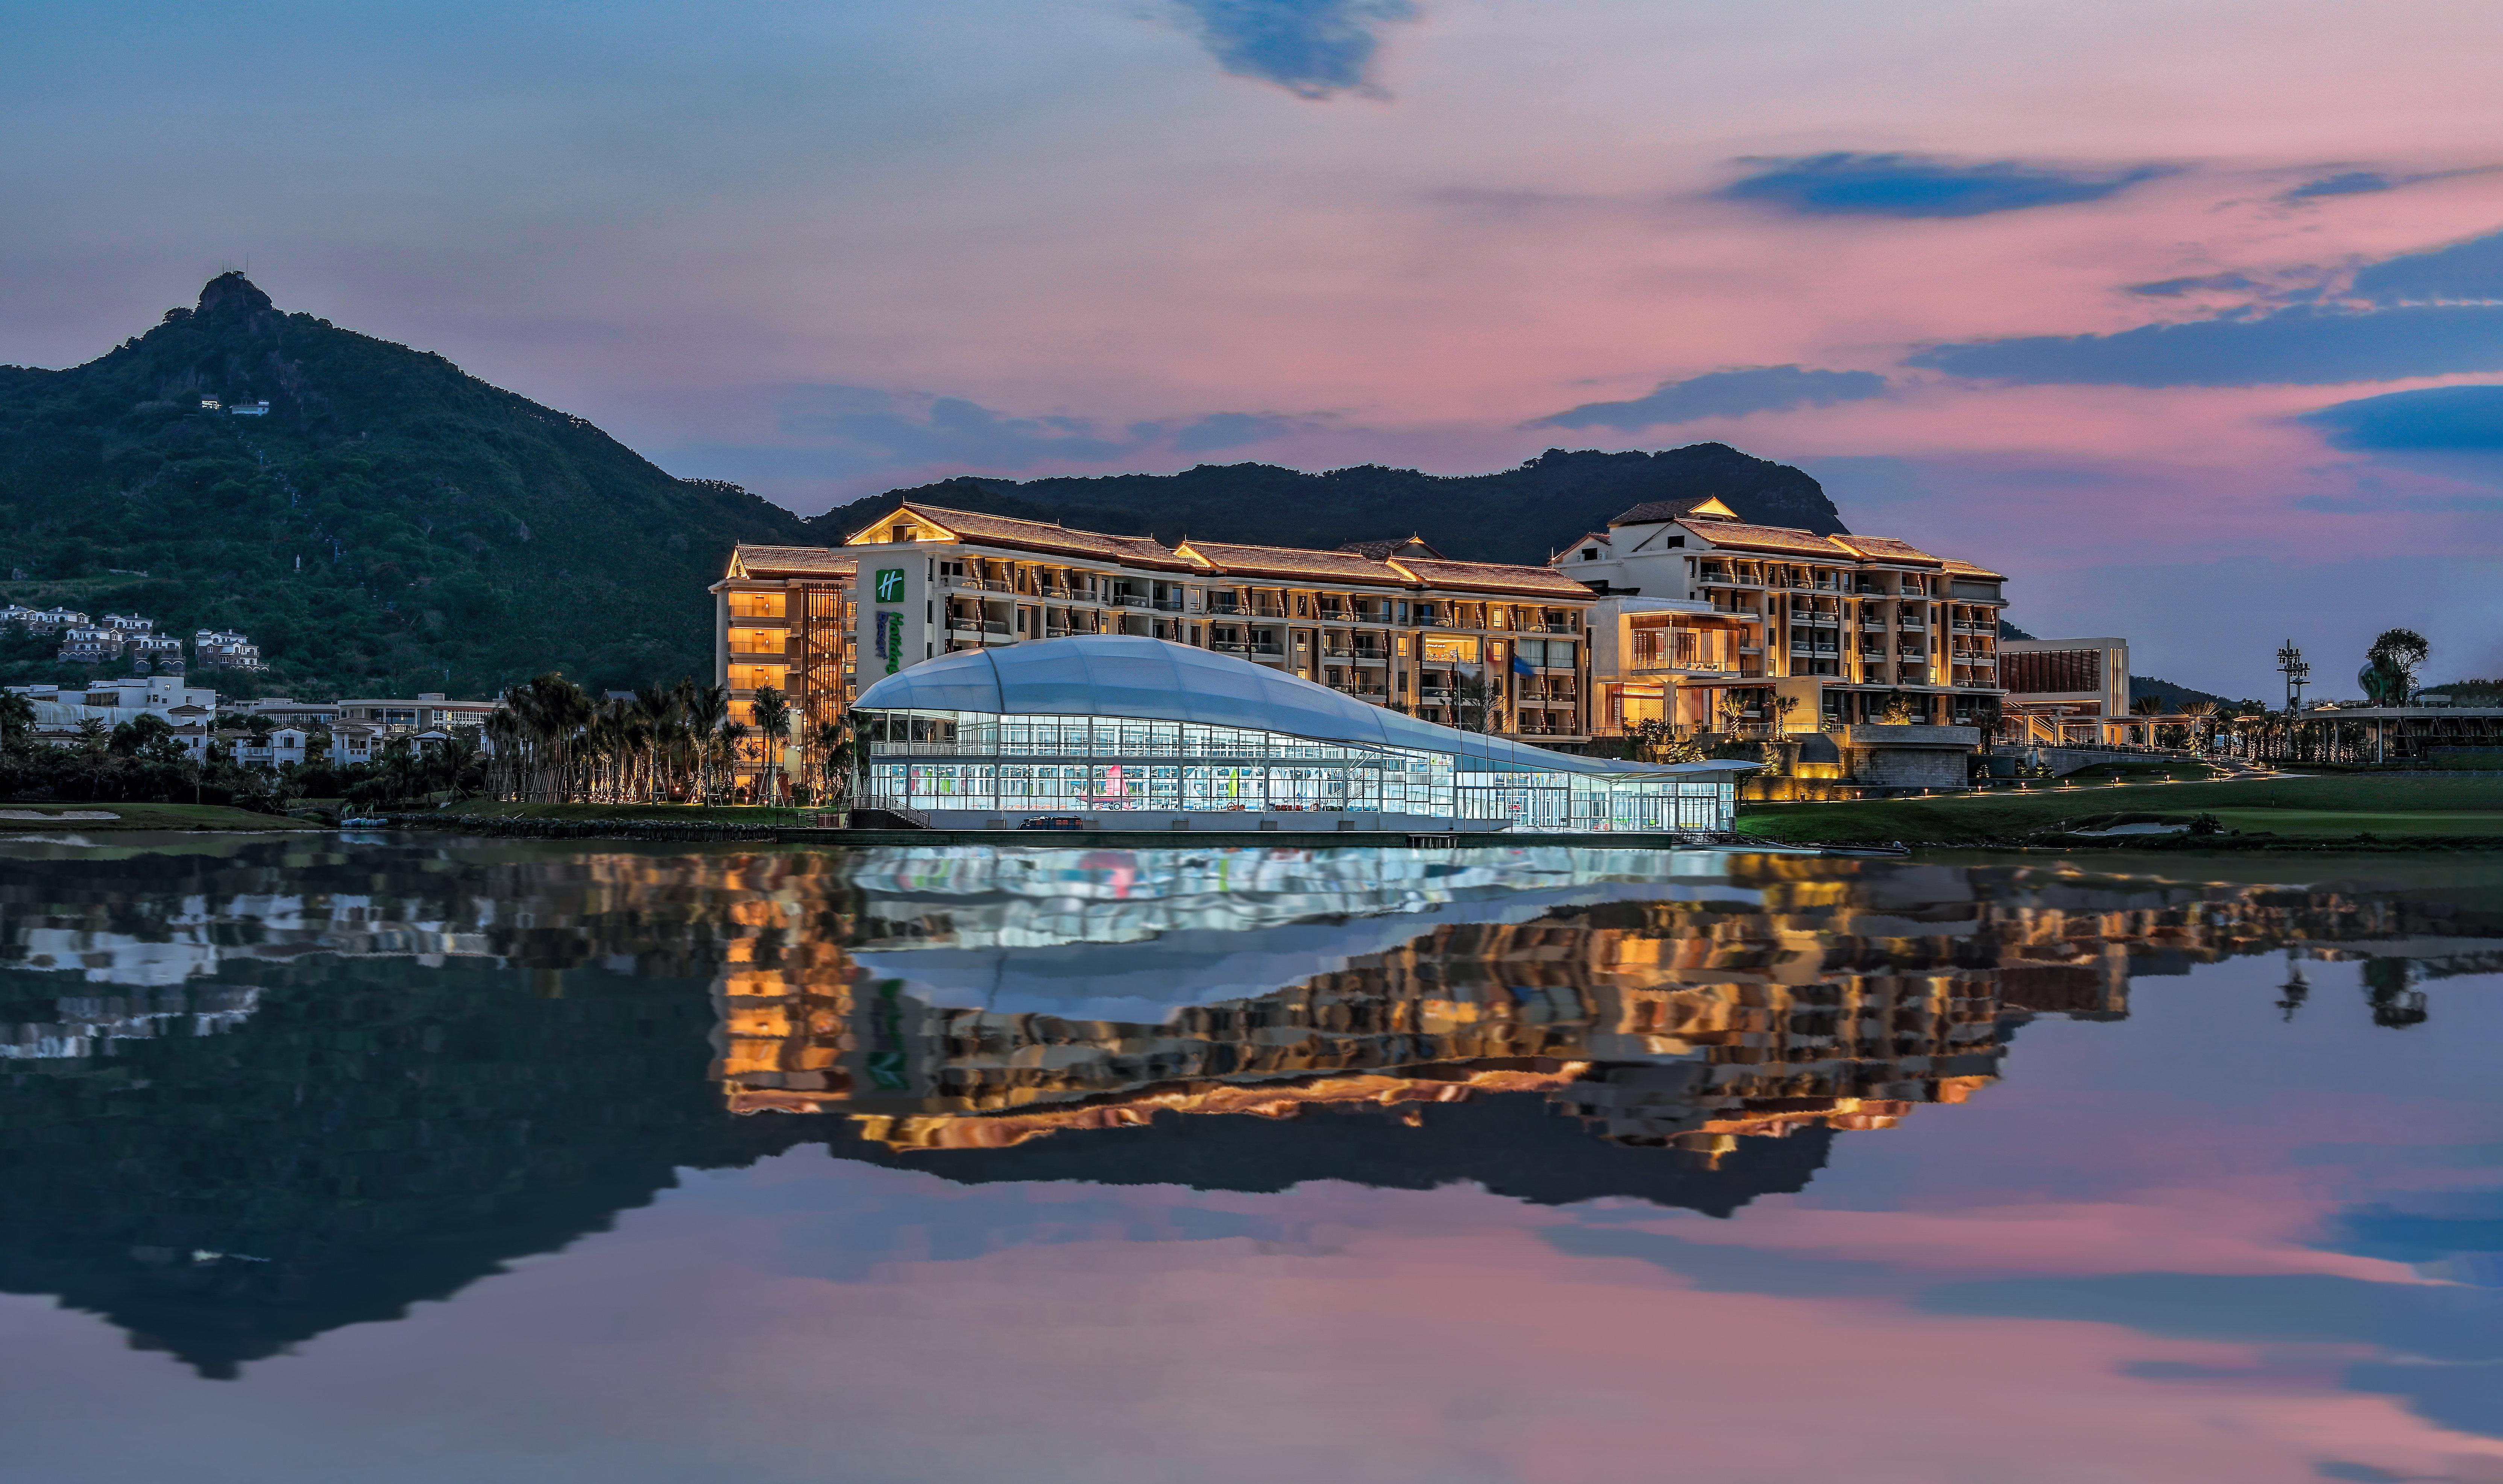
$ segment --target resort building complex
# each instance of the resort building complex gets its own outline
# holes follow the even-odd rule
[[[1539,567],[1451,560],[1420,536],[1322,550],[1119,535],[900,500],[835,548],[740,545],[715,587],[716,680],[730,690],[733,718],[752,725],[755,694],[769,685],[786,697],[798,728],[834,720],[872,684],[945,657],[1069,638],[1126,635],[1225,655],[1375,708],[1465,733],[1576,750],[1593,740],[1651,729],[1763,735],[1826,733],[1889,721],[1986,733],[2000,723],[1999,623],[2005,578],[1992,570],[1886,538],[1753,525],[1713,498],[1638,504]]]
[[[1130,634],[1235,656],[1361,702],[1474,732],[1573,743],[1588,740],[1590,588],[1549,568],[1451,561],[1418,538],[1327,551],[1104,535],[1046,523],[901,502],[839,548],[740,545],[715,587],[716,680],[730,689],[734,718],[752,724],[755,691],[771,685],[811,723],[833,719],[867,683],[947,654],[1075,636]]]
[[[2003,575],[1967,562],[1936,556],[1896,539],[1753,525],[1716,499],[1705,497],[1638,504],[1557,555],[1550,565],[1602,596],[1591,621],[1601,663],[1594,678],[1594,729],[1605,734],[1654,719],[1691,730],[1804,733],[1884,721],[1992,729],[2006,692],[1999,675],[1999,619],[2005,603]]]

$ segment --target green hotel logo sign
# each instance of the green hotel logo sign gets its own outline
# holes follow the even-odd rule
[[[874,653],[885,660],[885,673],[891,674],[899,671],[903,648],[904,614],[896,611],[880,611],[875,614],[876,629]],[[905,569],[879,569],[874,575],[874,600],[881,604],[901,604],[905,598]]]

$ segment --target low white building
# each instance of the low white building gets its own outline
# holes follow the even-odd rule
[[[57,657],[62,662],[74,664],[95,664],[118,660],[122,656],[127,638],[120,630],[83,625],[65,628]]]
[[[255,740],[248,734],[235,744],[235,757],[241,765],[274,771],[283,766],[303,764],[306,759],[309,734],[292,726],[272,730],[264,739]]]
[[[58,629],[88,626],[90,617],[83,612],[62,608],[39,609],[16,604],[0,609],[0,622],[19,623],[30,629]]]
[[[326,728],[340,719],[340,704],[335,702],[300,702],[287,697],[265,697],[237,706],[236,709],[247,716],[264,716],[279,724],[299,726],[310,729]]]
[[[195,662],[203,669],[228,669],[254,671],[265,668],[259,648],[239,632],[203,629],[195,632],[193,645]]]
[[[97,681],[85,687],[43,684],[5,687],[9,692],[24,696],[36,709],[36,736],[58,742],[75,737],[84,721],[95,720],[108,729],[146,714],[154,714],[179,730],[190,725],[203,725],[215,712],[218,693],[213,689],[187,686],[180,674]]]
[[[479,727],[503,705],[499,700],[451,700],[441,693],[423,693],[412,699],[347,699],[336,704],[338,720],[364,724],[387,736],[412,735],[426,731],[447,731],[459,727]]]
[[[380,736],[374,728],[351,723],[343,723],[332,730],[329,761],[336,766],[372,763],[380,752]]]

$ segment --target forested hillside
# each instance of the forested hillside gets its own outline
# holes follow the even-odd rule
[[[736,541],[837,544],[896,497],[863,500],[806,521],[734,485],[672,477],[589,424],[469,377],[447,360],[279,309],[238,272],[213,279],[197,301],[93,362],[62,371],[0,366],[0,600],[147,615],[184,638],[199,627],[241,629],[262,647],[269,674],[211,683],[311,697],[434,690],[480,695],[553,668],[596,690],[709,672],[708,586]],[[1122,532],[1321,547],[1419,534],[1454,557],[1533,563],[1637,502],[1716,494],[1751,520],[1829,532],[1845,529],[1830,500],[1806,473],[1713,443],[1658,453],[1554,450],[1512,470],[1457,478],[1365,465],[1318,474],[1263,465],[1205,466],[1178,474],[1016,480],[965,478],[897,493],[930,501]],[[0,681],[80,678],[52,661],[55,637],[0,632]],[[266,401],[266,415],[235,416],[233,406]]]
[[[197,303],[89,363],[61,371],[0,367],[0,595],[17,602],[143,613],[185,637],[201,625],[246,630],[273,665],[267,686],[308,694],[430,690],[479,694],[552,667],[598,687],[710,670],[708,584],[736,540],[807,540],[798,517],[735,486],[674,479],[589,424],[469,377],[445,359],[282,311],[239,273],[212,280]],[[51,677],[50,642],[24,638],[0,658],[11,678]],[[269,405],[258,418],[201,409],[201,397]]]
[[[1457,559],[1535,563],[1637,503],[1692,496],[1717,496],[1749,520],[1832,534],[1847,530],[1816,480],[1798,468],[1752,457],[1716,442],[1656,453],[1552,450],[1511,470],[1452,477],[1366,465],[1315,474],[1267,465],[1203,466],[1179,474],[1016,480],[967,477],[851,502],[809,521],[820,541],[840,541],[876,516],[899,495],[935,504],[1058,521],[1071,526],[1179,540],[1182,536],[1327,548],[1355,540],[1421,535]]]

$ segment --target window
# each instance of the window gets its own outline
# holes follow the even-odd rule
[[[908,524],[899,524],[892,528],[890,535],[890,543],[907,543],[912,539],[913,528]]]
[[[1683,548],[1687,538],[1681,535],[1668,537],[1663,544],[1666,548]]]
[[[1585,547],[1581,555],[1583,561],[1597,561],[1599,553],[1596,547]]]

